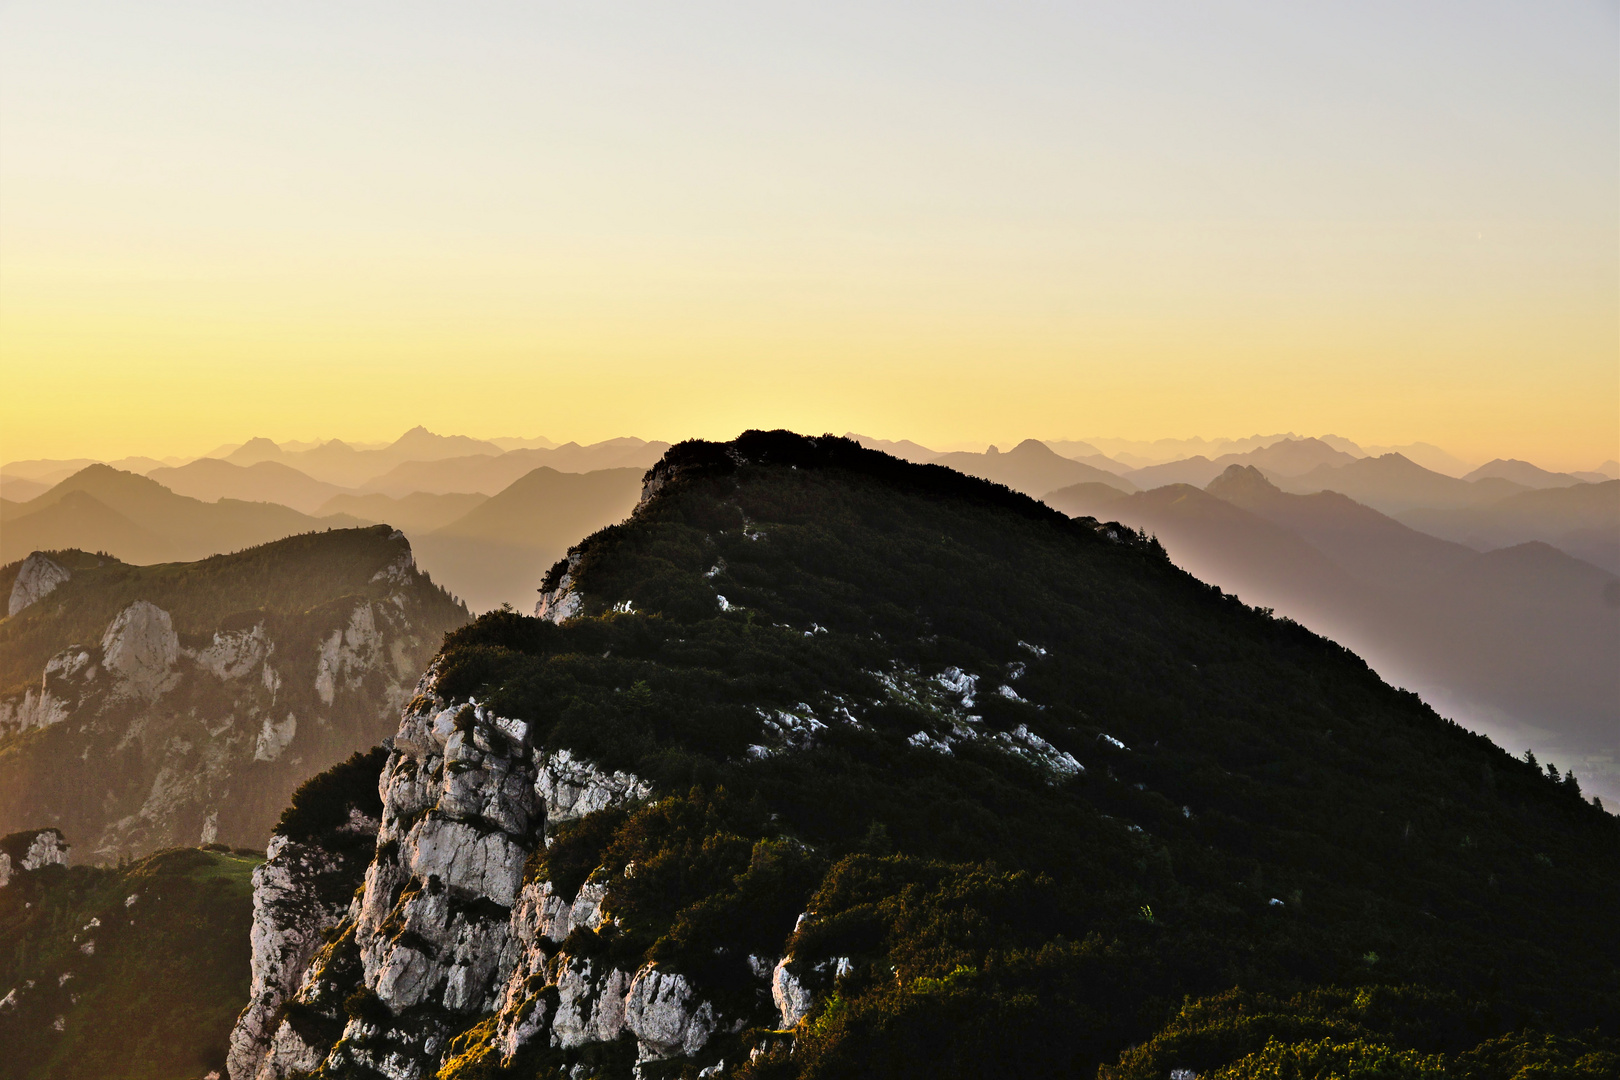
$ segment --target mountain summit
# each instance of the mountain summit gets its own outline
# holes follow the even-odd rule
[[[1174,567],[1155,543],[1120,525],[1069,517],[998,485],[932,465],[911,465],[839,438],[751,432],[729,443],[680,443],[648,473],[636,512],[578,545],[548,575],[537,619],[499,610],[452,634],[402,715],[384,762],[353,764],[299,793],[273,838],[255,908],[253,995],[232,1039],[231,1077],[756,1077],[1072,1076],[1119,1059],[1120,1077],[1208,1071],[1267,1048],[1268,1032],[1337,1055],[1459,1054],[1528,1022],[1566,1033],[1614,1023],[1620,928],[1609,916],[1620,876],[1616,822],[1531,763],[1517,761],[1382,682],[1348,651],[1206,585]],[[381,824],[364,874],[342,861],[380,788]]]

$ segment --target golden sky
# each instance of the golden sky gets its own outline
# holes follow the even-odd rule
[[[1469,460],[1519,456],[1553,468],[1587,468],[1620,455],[1620,151],[1615,4],[1585,2],[1498,4],[599,4],[81,4],[57,0],[0,6],[0,458],[189,454],[250,437],[388,439],[419,422],[441,432],[558,438],[729,436],[748,426],[853,431],[936,444],[1046,437],[1337,433],[1370,444],[1432,441]]]

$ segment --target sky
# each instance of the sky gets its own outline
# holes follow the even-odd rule
[[[49,3],[0,3],[0,458],[196,454],[247,437],[389,439],[419,422],[439,431],[574,439],[728,437],[749,426],[861,433],[938,445],[1043,438],[1334,433],[1372,444],[1431,441],[1468,460],[1514,457],[1580,470],[1620,455],[1620,12],[1614,0],[1418,2],[713,3]]]

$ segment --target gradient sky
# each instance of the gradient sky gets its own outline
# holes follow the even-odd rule
[[[861,432],[935,442],[1099,435],[1138,437],[1330,431],[1369,443],[1436,442],[1464,458],[1519,457],[1565,469],[1620,455],[1620,6],[1612,0],[1308,3],[454,3],[44,3],[0,4],[0,458],[196,453],[248,437],[386,439],[419,422],[441,431],[571,438],[729,436],[750,425]]]

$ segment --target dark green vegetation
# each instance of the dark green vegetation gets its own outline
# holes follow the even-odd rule
[[[710,1045],[739,1075],[782,1077],[1088,1076],[1135,1044],[1169,1045],[1185,999],[1238,991],[1300,1021],[1249,1034],[1279,1034],[1279,1065],[1251,1062],[1241,1076],[1426,1075],[1402,1053],[1531,1054],[1537,1036],[1471,1048],[1525,1026],[1557,1036],[1558,1055],[1600,1053],[1620,1022],[1620,828],[1575,792],[1383,683],[1351,652],[1196,581],[1131,530],[1066,516],[1006,489],[934,466],[912,466],[839,439],[751,433],[730,444],[683,443],[652,474],[661,491],[627,523],[601,531],[577,549],[572,577],[585,599],[583,615],[561,626],[498,611],[452,634],[442,655],[442,689],[534,723],[537,739],[649,777],[667,797],[628,813],[609,811],[564,830],[533,871],[574,883],[599,866],[617,924],[567,949],[658,959],[726,1002],[758,1000],[746,953],[779,954],[785,938],[807,981],[828,991],[789,1055],[780,1047],[737,1070],[773,1025],[768,1003],[756,1005],[758,1028]],[[1411,1022],[1312,1024],[1369,986],[1374,999],[1438,1003]],[[1022,727],[1085,764],[1079,777],[1050,772],[996,741]],[[1398,1062],[1323,1071],[1338,1050],[1305,1048],[1323,1037],[1387,1045]],[[805,746],[777,737],[761,756],[761,715],[781,711],[827,722]],[[979,679],[971,700],[945,692],[935,677],[955,667]],[[493,1058],[467,1053],[453,1065],[457,1076],[498,1076]],[[1266,1048],[1233,1035],[1202,1069]],[[949,755],[908,742],[917,733],[959,736]],[[549,1075],[539,1058],[510,1075]],[[817,913],[795,938],[796,912]]]
[[[1126,1052],[1117,1065],[1101,1068],[1098,1080],[1159,1080],[1178,1068],[1225,1080],[1302,1077],[1333,1077],[1408,1080],[1449,1077],[1459,1080],[1507,1080],[1516,1076],[1566,1080],[1607,1080],[1620,1075],[1620,1040],[1590,1032],[1561,1036],[1526,1028],[1503,1034],[1481,1003],[1417,987],[1374,986],[1354,989],[1320,988],[1288,997],[1233,991],[1187,1004],[1153,1039]]]
[[[0,893],[0,1076],[38,1080],[102,1080],[109,1077],[178,1080],[223,1068],[227,1035],[248,994],[251,875],[261,856],[215,847],[211,849],[170,849],[118,868],[50,867],[19,874]]]

